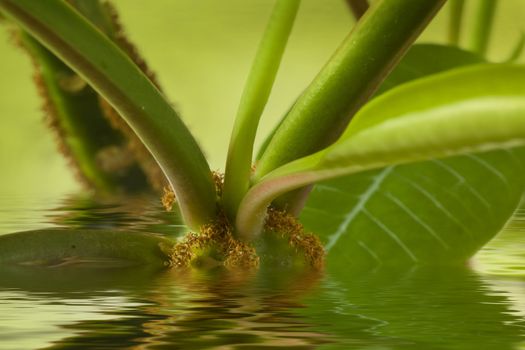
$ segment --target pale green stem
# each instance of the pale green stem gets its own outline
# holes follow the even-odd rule
[[[459,46],[460,36],[462,24],[463,12],[465,0],[449,0],[450,11],[450,15],[448,33],[449,41],[450,45]]]
[[[473,17],[473,22],[469,34],[470,36],[467,44],[467,48],[482,55],[486,55],[487,51],[495,13],[497,4],[497,0],[480,0]]]
[[[133,129],[158,162],[175,190],[184,220],[189,227],[196,229],[214,217],[216,208],[216,192],[210,169],[197,143],[170,104],[125,53],[65,2],[56,0],[37,1],[29,0],[0,0],[0,9],[7,16],[19,24],[86,80],[90,85],[112,105]]]
[[[276,4],[265,32],[260,44],[241,99],[231,137],[226,166],[223,195],[223,204],[227,214],[233,220],[239,204],[249,187],[252,161],[253,146],[260,117],[268,100],[279,66],[289,36],[300,4],[300,0],[279,0]]]

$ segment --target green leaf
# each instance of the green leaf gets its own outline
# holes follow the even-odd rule
[[[494,149],[525,145],[525,67],[505,65],[481,65],[456,70],[432,76],[403,85],[372,101],[360,111],[342,137],[333,145],[324,150],[276,169],[251,189],[243,201],[237,222],[238,229],[248,236],[254,233],[265,209],[272,200],[287,192],[311,183],[382,167],[474,152],[482,152]]]
[[[20,25],[80,75],[117,110],[144,143],[160,165],[175,190],[180,208],[185,221],[191,228],[196,228],[212,219],[215,215],[216,205],[216,192],[210,169],[199,147],[187,128],[167,100],[122,50],[65,2],[57,0],[40,1],[22,0],[0,0],[0,9],[8,17]]]
[[[482,65],[460,69],[423,79],[400,87],[372,102],[362,109],[340,139],[332,146],[328,148],[317,167],[321,169],[344,166],[359,167],[381,163],[385,164],[407,162],[474,151],[481,151],[493,148],[497,144],[513,144],[518,145],[525,142],[525,67],[506,65]]]
[[[175,244],[172,240],[152,234],[111,230],[101,230],[79,229],[70,230],[64,229],[44,229],[39,230],[19,232],[0,236],[0,265],[52,266],[77,264],[126,265],[148,265],[159,268],[164,267],[169,258],[164,249],[170,248]]]
[[[440,73],[463,66],[487,63],[484,59],[476,54],[456,47],[434,44],[417,44],[412,46],[405,56],[382,84],[374,96],[376,97],[393,88],[404,83],[430,75]]]
[[[473,53],[456,47],[434,44],[414,44],[408,51],[399,63],[380,86],[374,97],[376,97],[401,84],[430,75],[439,73],[463,66],[486,63],[483,58]],[[276,131],[279,129],[284,120],[284,117],[265,140],[260,149],[257,155],[257,160],[261,157]]]
[[[427,264],[451,264],[465,261],[502,229],[518,205],[525,187],[525,147],[455,157],[390,167],[361,173],[321,183],[315,186],[301,215],[301,220],[307,229],[317,233],[326,244],[329,264],[383,265],[412,263]]]

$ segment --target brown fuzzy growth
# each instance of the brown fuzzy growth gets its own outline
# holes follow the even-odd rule
[[[164,186],[163,191],[164,193],[161,199],[162,204],[167,212],[172,211],[174,205],[176,201],[176,197],[173,189],[170,184],[169,186]]]
[[[128,40],[117,12],[114,6],[109,2],[104,2],[105,9],[109,15],[113,29],[113,33],[111,33],[111,37],[116,43],[132,60],[160,91],[160,86],[153,71],[149,67],[145,61],[140,55],[135,45]]]
[[[294,216],[284,211],[272,208],[269,208],[267,217],[265,223],[265,231],[275,233],[288,240],[289,245],[298,251],[303,253],[306,259],[311,266],[316,269],[321,270],[324,265],[324,258],[325,254],[323,246],[317,236],[311,233],[306,233],[303,227]]]
[[[227,221],[224,216],[220,216],[215,222],[201,227],[200,234],[190,233],[179,243],[174,246],[169,254],[170,258],[169,266],[178,267],[185,267],[194,265],[223,266],[230,268],[242,267],[243,268],[254,268],[259,266],[259,259],[253,247],[243,242],[237,240],[233,237],[232,228]]]
[[[215,182],[215,187],[217,195],[220,199],[222,197],[222,193],[224,185],[224,174],[218,171],[213,171],[212,173],[214,184]]]

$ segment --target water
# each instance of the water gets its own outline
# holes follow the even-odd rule
[[[470,267],[460,268],[351,271],[326,271],[318,273],[283,270],[235,271],[216,270],[210,271],[191,270],[151,271],[146,268],[104,269],[72,267],[31,269],[9,268],[0,273],[0,349],[215,349],[269,349],[273,348],[308,349],[525,349],[525,246],[522,236],[525,230],[525,212],[521,211],[508,228],[473,260]],[[156,199],[146,198],[127,199],[123,204],[108,199],[95,201],[88,197],[78,196],[66,198],[0,198],[0,233],[54,226],[85,227],[116,227],[177,235],[184,230],[173,216],[162,212]]]

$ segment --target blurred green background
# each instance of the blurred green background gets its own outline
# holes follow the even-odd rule
[[[128,35],[157,74],[168,96],[196,136],[208,157],[213,169],[223,169],[229,134],[242,88],[260,37],[274,1],[270,0],[156,0],[147,2],[136,0],[114,0]],[[0,36],[0,196],[59,196],[79,189],[65,162],[57,152],[51,135],[42,123],[41,105],[31,80],[32,70],[28,57],[10,41],[8,31],[2,26]],[[300,91],[309,83],[353,25],[353,20],[343,0],[304,0],[269,103],[263,116],[258,143],[288,108]],[[505,0],[500,1],[490,48],[490,57],[498,61],[509,55],[524,29],[525,0]],[[419,40],[423,42],[445,42],[448,11],[446,6]],[[467,4],[469,11],[480,0],[469,0]],[[466,13],[466,22],[471,17]]]

